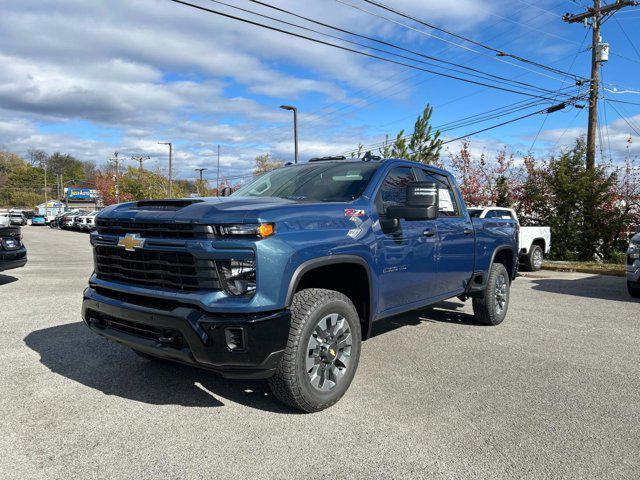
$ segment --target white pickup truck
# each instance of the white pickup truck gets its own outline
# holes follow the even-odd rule
[[[551,241],[550,227],[540,226],[521,226],[514,209],[499,207],[472,207],[467,209],[471,217],[482,218],[515,219],[518,223],[519,227],[519,256],[521,264],[528,270],[533,271],[541,270],[544,255],[549,253]]]

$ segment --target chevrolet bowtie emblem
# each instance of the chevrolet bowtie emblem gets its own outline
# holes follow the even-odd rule
[[[142,248],[145,242],[145,239],[140,237],[138,234],[127,234],[126,236],[120,237],[118,243],[118,247],[123,247],[127,251],[133,251],[137,248]]]

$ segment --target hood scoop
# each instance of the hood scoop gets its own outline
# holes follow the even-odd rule
[[[148,211],[177,211],[193,204],[203,202],[203,200],[197,199],[181,199],[179,200],[144,200],[136,202],[136,206],[131,210]]]

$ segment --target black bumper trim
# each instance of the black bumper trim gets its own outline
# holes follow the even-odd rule
[[[192,365],[214,371],[228,378],[267,378],[272,376],[286,346],[290,325],[290,311],[284,310],[257,315],[238,316],[222,315],[218,316],[194,308],[180,307],[170,311],[155,309],[127,303],[101,295],[91,288],[86,288],[84,296],[82,314],[84,321],[93,332],[108,339],[151,355],[169,360]],[[118,319],[148,327],[152,330],[178,332],[184,341],[178,345],[169,345],[159,340],[131,333],[134,329],[126,331],[111,327],[104,318]],[[241,327],[245,330],[247,347],[243,352],[232,351],[227,348],[225,337],[225,327]]]
[[[0,271],[3,271],[23,267],[27,262],[27,257],[25,253],[25,256],[22,258],[14,260],[0,260]],[[16,251],[20,253],[20,250]]]

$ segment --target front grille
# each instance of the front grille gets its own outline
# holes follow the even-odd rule
[[[128,293],[101,287],[93,284],[92,288],[100,295],[120,301],[148,308],[153,308],[167,311],[171,311],[182,305],[180,303],[171,300]]]
[[[94,251],[96,274],[99,279],[120,281],[125,283],[183,291],[208,290],[220,290],[220,284],[214,260],[198,260],[191,253],[142,249],[131,252],[115,246],[96,245]]]
[[[627,255],[627,265],[633,265],[635,261],[635,259],[630,256],[632,255]]]
[[[174,223],[139,222],[102,219],[98,219],[96,223],[98,234],[107,235],[123,236],[129,233],[135,233],[144,238],[192,239],[211,239],[216,237],[211,227],[204,225],[198,225]]]

